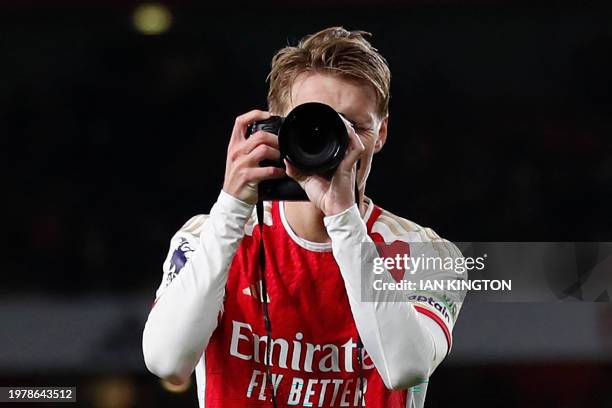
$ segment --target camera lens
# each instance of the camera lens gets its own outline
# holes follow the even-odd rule
[[[281,153],[299,170],[308,174],[327,174],[336,168],[343,158],[348,146],[348,134],[344,123],[339,114],[332,108],[325,104],[312,102],[303,104],[298,106],[290,112],[284,121],[279,132],[279,142]]]

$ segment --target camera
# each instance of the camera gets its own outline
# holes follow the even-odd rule
[[[280,161],[265,160],[260,162],[260,166],[272,166],[284,168],[283,159],[286,159],[302,173],[306,175],[318,175],[330,179],[345,155],[349,142],[348,133],[341,115],[328,105],[315,102],[301,104],[296,107],[285,117],[273,116],[266,120],[252,123],[247,130],[246,137],[261,130],[278,135],[280,155]],[[308,200],[306,193],[297,182],[287,176],[281,179],[265,180],[259,183],[259,201],[276,200],[304,201]]]

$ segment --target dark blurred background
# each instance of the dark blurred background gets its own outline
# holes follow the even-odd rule
[[[193,1],[157,3],[108,1],[0,2],[0,134],[4,166],[4,269],[0,295],[0,385],[78,385],[79,407],[196,407],[195,384],[178,394],[146,372],[140,350],[141,330],[162,274],[161,267],[171,235],[193,214],[208,212],[222,185],[226,147],[235,116],[254,108],[265,108],[266,77],[273,52],[287,44],[294,44],[304,35],[332,25],[373,32],[372,42],[388,60],[393,74],[389,143],[375,159],[367,192],[378,204],[456,241],[612,241],[612,6],[513,2],[344,1],[308,4],[228,2],[214,7]],[[425,406],[570,407],[611,407],[611,396],[599,393],[612,379],[612,312],[607,304],[536,305],[491,305],[484,309],[467,304],[456,327],[454,352],[432,377]]]

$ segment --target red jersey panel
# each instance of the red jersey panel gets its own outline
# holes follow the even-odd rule
[[[357,355],[357,333],[340,271],[330,249],[317,251],[304,248],[293,240],[281,222],[278,201],[271,205],[271,225],[265,224],[263,232],[266,251],[266,276],[269,314],[272,326],[270,369],[276,393],[277,406],[340,407],[359,407],[360,377]],[[265,358],[267,338],[262,311],[258,257],[259,242],[261,238],[259,229],[256,224],[252,234],[244,237],[231,265],[226,287],[224,308],[204,354],[205,385],[203,398],[206,408],[226,407],[271,407],[271,388],[266,375]],[[393,391],[387,389],[369,357],[364,353],[362,374],[364,379],[363,407],[405,407],[409,391]],[[375,207],[367,221],[369,233],[381,210]]]

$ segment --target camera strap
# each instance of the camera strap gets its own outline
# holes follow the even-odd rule
[[[271,368],[271,362],[272,326],[268,309],[268,300],[265,267],[265,256],[264,233],[264,202],[258,199],[256,206],[256,212],[260,234],[259,253],[259,269],[261,284],[261,300],[265,327],[267,336],[265,357],[264,360],[266,372],[267,383],[271,388],[271,397],[274,408],[277,408],[276,395],[276,390],[272,381]]]
[[[264,322],[267,338],[264,362],[265,366],[267,383],[270,388],[273,407],[277,408],[276,391],[272,380],[271,367],[272,326],[269,314],[267,288],[265,268],[264,222],[264,201],[258,200],[256,207],[256,212],[260,234],[259,253],[258,259],[261,284],[261,299]],[[360,336],[358,334],[357,339],[357,359],[359,374],[359,401],[358,406],[363,406],[364,388],[363,357],[363,344]],[[359,193],[357,180],[355,180],[355,201],[359,207]],[[360,163],[358,161],[357,169]]]

